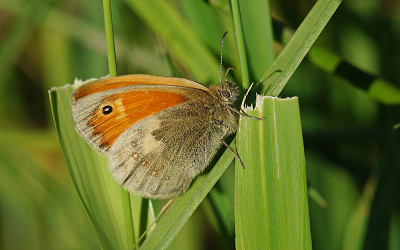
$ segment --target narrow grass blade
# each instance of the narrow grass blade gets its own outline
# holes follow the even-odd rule
[[[238,50],[239,57],[240,61],[240,66],[242,74],[242,83],[243,87],[247,89],[250,85],[250,80],[247,59],[246,52],[246,48],[244,38],[243,28],[240,10],[239,4],[239,0],[231,0],[232,12],[233,19],[235,28],[235,33]]]
[[[230,4],[226,1],[221,5],[217,6],[211,2],[199,1],[179,1],[179,8],[183,13],[184,18],[193,29],[212,52],[216,60],[219,58],[221,47],[221,38],[225,31],[229,32],[224,42],[223,53],[223,65],[228,67],[233,66],[237,66],[240,64],[237,52],[236,42],[234,38],[235,35],[232,20]],[[235,75],[236,79],[241,79],[241,71],[238,69],[229,73]],[[222,71],[222,75],[224,75],[224,68]],[[217,72],[215,72],[215,79],[217,76]]]
[[[236,164],[235,199],[236,249],[311,249],[311,238],[308,205],[306,175],[304,152],[299,110],[297,98],[284,99],[257,96],[256,110],[247,109],[249,115],[255,117],[266,117],[266,120],[259,121],[241,117],[237,138],[238,152],[246,168],[242,169],[239,164]]]
[[[110,76],[117,76],[116,54],[115,53],[114,35],[111,10],[111,5],[110,0],[103,0],[103,7],[105,26],[105,30],[107,42],[107,51],[109,68],[109,72]]]
[[[243,0],[239,0],[240,10],[244,34],[244,39],[246,48],[247,60],[249,68],[250,82],[254,82],[259,80],[265,72],[271,65],[275,57],[273,50],[273,39],[272,22],[270,12],[269,1],[261,0],[255,0],[251,1]]]
[[[317,38],[340,4],[342,0],[321,0],[318,1],[302,23],[287,45],[264,75],[260,81],[254,88],[261,93],[266,93],[267,95],[276,96],[280,93],[286,84]]]
[[[383,249],[389,249],[389,235],[393,216],[392,217],[398,195],[398,185],[400,177],[400,130],[395,130],[391,135],[388,143],[381,158],[381,169],[379,180],[375,192],[373,200],[366,234],[363,248],[364,250]],[[393,190],[390,192],[387,190]]]
[[[163,0],[149,0],[145,1],[139,0],[126,0],[128,4],[137,15],[142,18],[145,23],[157,34],[166,45],[168,51],[177,63],[187,70],[195,80],[204,83],[212,82],[217,83],[219,74],[219,62],[215,60],[214,56],[202,41],[188,24],[182,17],[172,2]]]
[[[399,105],[400,103],[400,91],[399,87],[383,79],[379,78],[377,78],[372,82],[368,89],[368,94],[377,100],[387,105]]]
[[[105,25],[105,29],[107,44],[107,49],[109,72],[109,76],[113,77],[117,76],[117,69],[115,49],[114,36],[112,17],[111,10],[111,4],[109,0],[103,0],[103,8]],[[127,240],[128,248],[132,248],[135,244],[135,243],[132,214],[130,195],[127,191],[122,189],[121,191],[123,208],[126,236]]]
[[[343,240],[338,242],[343,242],[341,248],[345,250],[361,250],[362,248],[365,237],[370,211],[373,196],[376,186],[375,180],[370,179],[365,186],[363,194],[359,198],[356,204],[352,207],[352,211],[346,219],[346,227],[343,231]]]
[[[307,55],[306,59],[316,66],[328,73],[339,76],[347,80],[351,84],[368,92],[368,94],[376,100],[386,105],[396,105],[400,103],[400,89],[395,85],[379,77],[365,71],[346,61],[338,55],[316,44],[314,44]],[[273,23],[275,36],[277,41],[286,44],[291,37],[294,31],[289,27],[274,19]]]

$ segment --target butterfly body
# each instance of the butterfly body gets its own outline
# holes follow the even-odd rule
[[[76,129],[83,138],[98,151],[107,157],[110,172],[117,182],[129,191],[148,198],[170,198],[178,195],[186,191],[193,179],[206,168],[222,144],[222,138],[236,131],[238,119],[238,113],[232,111],[238,93],[235,85],[229,81],[222,85],[208,87],[196,82],[180,78],[143,75],[127,75],[125,76],[104,78],[83,85],[74,91],[71,97],[72,109],[71,113],[74,120]]]

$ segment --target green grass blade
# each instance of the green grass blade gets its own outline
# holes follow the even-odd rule
[[[111,4],[109,0],[103,0],[103,9],[104,15],[105,29],[107,44],[107,53],[108,57],[109,73],[111,77],[117,76],[117,70],[115,49],[114,38],[113,25],[111,11]],[[130,194],[125,190],[121,189],[123,211],[125,224],[126,233],[128,248],[132,248],[135,244],[135,243],[132,214],[131,207]]]
[[[368,89],[368,94],[377,100],[387,105],[399,105],[400,103],[400,88],[392,83],[380,78],[376,78],[371,84]]]
[[[230,15],[221,15],[221,11],[219,12],[214,9],[212,5],[208,4],[203,1],[179,1],[179,8],[183,13],[184,18],[193,29],[201,38],[213,52],[217,56],[220,52],[220,42],[218,45],[215,41],[221,40],[222,34],[227,30],[229,30],[229,35],[232,31],[232,38],[233,36],[233,27],[231,27],[231,20]],[[224,45],[224,52],[227,47],[230,40],[226,39]],[[234,54],[228,54],[224,53],[224,58],[233,56],[237,56]],[[216,22],[220,25],[215,26]],[[225,12],[229,13],[229,9]],[[235,40],[231,39],[232,43]],[[229,8],[229,5],[225,6]],[[211,26],[214,29],[210,29]]]
[[[212,52],[217,61],[219,58],[221,47],[221,38],[225,31],[229,32],[224,42],[223,53],[223,63],[226,67],[237,66],[240,64],[237,52],[234,29],[232,21],[231,10],[230,4],[226,1],[223,5],[216,5],[210,2],[207,3],[203,1],[179,1],[179,8],[183,13],[184,17],[193,29]],[[235,70],[230,72],[229,77],[232,73],[236,79],[241,79],[241,70]],[[214,76],[216,81],[218,76],[217,71]],[[224,69],[222,69],[222,75],[224,75]]]
[[[340,4],[342,0],[320,0],[315,5],[295,33],[287,45],[261,79],[259,84],[254,87],[262,93],[273,96],[278,96],[286,84],[317,38]],[[264,85],[260,86],[261,82]]]
[[[217,216],[216,221],[217,219],[217,229],[224,237],[229,238],[234,238],[234,229],[235,231],[234,224],[234,200],[232,195],[224,188],[223,184],[228,182],[229,180],[232,185],[232,179],[234,178],[234,174],[233,177],[230,177],[224,182],[222,178],[220,180],[216,185],[216,188],[212,189],[208,196],[210,203],[212,206],[214,211]]]
[[[246,47],[247,60],[249,69],[250,78],[250,82],[258,81],[273,62],[275,56],[273,50],[273,37],[272,24],[270,12],[269,1],[261,0],[255,0],[251,1],[243,0],[239,0],[240,10],[244,34],[244,39]]]
[[[383,249],[389,249],[389,234],[393,216],[393,212],[395,209],[398,192],[388,192],[388,190],[396,190],[398,186],[400,174],[400,142],[400,130],[395,130],[389,138],[389,142],[380,160],[380,175],[374,195],[366,234],[363,248],[364,250]]]
[[[172,2],[161,0],[149,0],[145,1],[139,0],[126,0],[128,4],[132,9],[161,39],[165,44],[170,54],[174,60],[179,65],[188,71],[192,78],[202,83],[208,83],[211,81],[217,84],[219,73],[219,62],[215,60],[214,56],[198,36],[182,17]]]
[[[240,61],[240,66],[242,74],[242,85],[246,90],[250,85],[250,80],[248,66],[247,62],[246,49],[244,38],[242,21],[241,16],[239,4],[239,0],[232,0],[231,2],[233,19],[235,28],[235,33],[238,50],[239,57]]]
[[[70,113],[70,95],[76,86],[68,85],[58,88],[54,88],[49,91],[50,99],[54,121],[62,148],[73,182],[85,209],[98,237],[102,249],[127,249],[128,245],[126,236],[128,231],[125,228],[125,218],[123,206],[122,188],[114,181],[108,171],[105,158],[101,156],[96,152],[76,133]],[[142,198],[131,195],[131,201],[134,206],[140,208],[142,200]],[[135,233],[139,231],[139,227],[140,213],[135,211],[134,216]],[[135,235],[137,239],[140,235]]]
[[[395,105],[400,104],[400,89],[392,83],[385,80],[378,76],[369,73],[344,60],[342,57],[316,44],[315,43],[308,53],[306,59],[316,66],[328,73],[339,76],[347,80],[351,84],[368,92],[368,94],[376,100],[386,105]],[[291,38],[291,34],[293,34],[293,30],[289,27],[278,21],[274,20],[273,24],[274,26],[274,33],[277,40],[278,41],[284,44]]]
[[[375,187],[375,181],[369,181],[366,185],[364,189],[364,193],[360,197],[357,202],[352,208],[353,208],[347,219],[346,227],[343,231],[342,249],[357,250],[361,250],[364,241],[372,200]]]
[[[237,138],[238,152],[246,168],[242,169],[239,164],[236,164],[235,199],[236,249],[311,249],[311,239],[308,206],[306,175],[304,152],[299,110],[297,98],[281,99],[270,97],[257,97],[257,110],[248,110],[249,115],[255,117],[265,116],[267,119],[259,121],[241,117]]]
[[[117,76],[117,71],[116,58],[114,40],[114,36],[112,19],[111,12],[111,5],[110,0],[103,0],[103,8],[105,25],[105,29],[107,44],[107,50],[108,58],[109,70],[110,76]]]

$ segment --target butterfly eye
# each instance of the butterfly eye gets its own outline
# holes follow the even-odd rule
[[[105,115],[107,115],[111,113],[112,111],[112,107],[109,105],[105,106],[104,106],[102,110],[102,113]]]
[[[231,93],[227,90],[221,90],[220,92],[221,96],[225,98],[229,98],[231,95]]]

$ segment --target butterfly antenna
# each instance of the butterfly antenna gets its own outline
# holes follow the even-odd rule
[[[227,76],[230,70],[232,70],[236,69],[236,68],[232,66],[228,68],[226,72],[225,76],[222,82],[221,83],[226,81]]]
[[[223,34],[221,46],[221,51],[220,62],[220,66],[219,79],[219,83],[222,84],[221,78],[222,66],[222,62],[223,46],[224,40],[228,32],[229,31],[225,31],[225,33]]]

